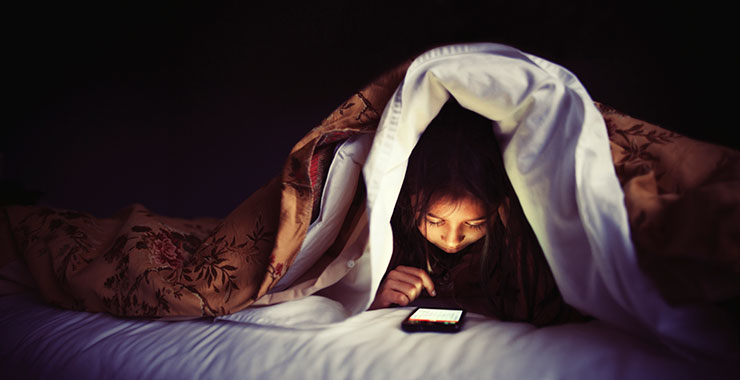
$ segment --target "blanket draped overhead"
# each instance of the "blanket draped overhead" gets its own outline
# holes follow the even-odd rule
[[[623,114],[593,101],[576,77],[558,65],[503,45],[485,43],[444,46],[430,51],[390,71],[348,99],[292,148],[281,174],[249,197],[223,220],[186,220],[156,215],[136,204],[107,219],[80,212],[42,207],[7,207],[0,222],[3,291],[13,282],[24,283],[17,268],[28,268],[34,284],[48,301],[61,307],[125,316],[178,318],[224,315],[255,305],[278,303],[320,292],[340,299],[350,313],[358,313],[370,306],[392,254],[390,219],[403,179],[408,156],[426,127],[451,95],[464,107],[489,118],[500,143],[506,170],[566,301],[583,312],[626,329],[655,335],[674,347],[699,349],[711,353],[739,349],[730,316],[738,317],[740,285],[740,154],[730,149],[699,142]]]

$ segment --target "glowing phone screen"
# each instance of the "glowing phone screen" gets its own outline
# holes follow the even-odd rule
[[[447,324],[454,324],[459,322],[463,312],[462,310],[444,309],[432,309],[420,308],[408,318],[410,322],[431,322]]]

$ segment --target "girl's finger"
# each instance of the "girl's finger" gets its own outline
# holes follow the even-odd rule
[[[427,291],[431,296],[436,296],[436,292],[434,287],[434,283],[428,273],[424,270],[419,268],[406,266],[398,266],[395,270],[414,276],[421,279],[422,285]]]
[[[421,293],[421,286],[412,284],[402,281],[395,280],[390,278],[386,281],[385,288],[400,293],[404,294],[408,298],[409,302],[415,300]]]

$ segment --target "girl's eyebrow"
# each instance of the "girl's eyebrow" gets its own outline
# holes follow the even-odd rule
[[[443,218],[438,216],[430,212],[428,212],[427,215],[432,217],[434,218],[441,219],[445,219]]]
[[[488,219],[485,217],[480,217],[478,218],[477,218],[466,221],[466,223],[483,222]],[[434,218],[444,220],[444,218],[438,216],[430,212],[428,212],[427,215]]]

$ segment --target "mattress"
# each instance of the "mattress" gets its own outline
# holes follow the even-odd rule
[[[729,378],[730,369],[713,364],[687,360],[658,344],[629,334],[597,321],[540,328],[527,324],[498,321],[469,312],[463,331],[454,334],[402,332],[400,324],[413,307],[404,307],[366,311],[348,318],[341,304],[322,296],[311,296],[298,301],[249,309],[224,317],[173,322],[114,318],[106,314],[60,310],[46,304],[31,291],[0,297],[0,365],[5,378],[44,379],[216,379],[232,378],[253,379],[387,379],[392,378],[423,379],[658,379]]]

